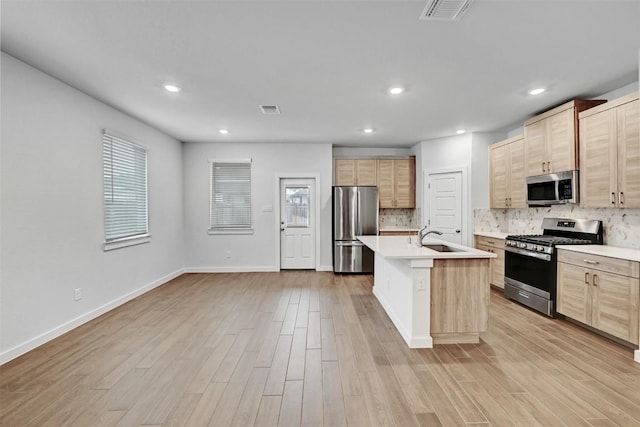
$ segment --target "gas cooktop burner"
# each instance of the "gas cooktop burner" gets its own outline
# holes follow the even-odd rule
[[[520,242],[531,243],[539,245],[551,246],[562,245],[572,245],[589,244],[593,242],[589,241],[591,240],[566,237],[553,236],[549,235],[511,235],[507,236],[507,240],[511,240]]]

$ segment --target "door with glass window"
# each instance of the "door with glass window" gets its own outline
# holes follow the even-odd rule
[[[280,180],[280,211],[281,219],[280,223],[281,241],[281,269],[315,269],[316,265],[315,246],[315,214],[315,179],[296,179],[288,178]]]

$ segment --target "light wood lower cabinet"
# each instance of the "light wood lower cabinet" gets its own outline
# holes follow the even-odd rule
[[[504,240],[500,239],[475,235],[475,248],[496,254],[497,258],[490,259],[490,265],[489,272],[490,284],[502,289],[504,288],[504,273],[505,263]]]
[[[431,270],[431,335],[435,344],[478,342],[479,333],[487,330],[488,326],[489,288],[488,283],[488,259],[436,259]]]
[[[557,311],[567,317],[578,321],[613,336],[634,344],[639,345],[640,282],[639,275],[639,263],[620,259],[585,254],[559,249],[558,254],[558,266]]]
[[[417,239],[417,230],[395,230],[391,231],[387,230],[388,231],[380,231],[379,234],[381,236],[416,236],[416,241]]]

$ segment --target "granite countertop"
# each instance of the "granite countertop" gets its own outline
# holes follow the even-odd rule
[[[604,245],[558,245],[556,248],[582,253],[602,256],[640,262],[640,249],[636,249]]]
[[[418,228],[412,227],[392,226],[384,226],[386,227],[381,227],[380,226],[379,231],[385,231],[394,232],[398,231],[402,232],[407,231],[413,231],[417,233],[420,229]]]
[[[508,235],[513,233],[496,232],[486,231],[475,231],[474,234],[480,236],[494,238],[501,239],[505,240]]]
[[[458,259],[481,258],[496,258],[496,254],[457,244],[441,240],[428,238],[424,239],[424,244],[439,244],[448,246],[461,250],[453,252],[440,252],[417,245],[415,237],[409,242],[408,236],[357,236],[358,239],[375,252],[386,258],[403,259]]]

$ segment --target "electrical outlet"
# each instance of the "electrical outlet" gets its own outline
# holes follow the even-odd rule
[[[76,288],[74,291],[75,295],[74,299],[76,300],[74,301],[78,301],[82,299],[82,295],[81,288]]]
[[[231,251],[227,250],[226,253],[226,259],[231,259]]]
[[[425,290],[426,288],[425,281],[424,277],[418,277],[417,280],[417,290]]]

